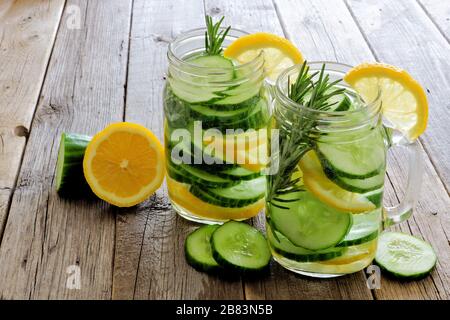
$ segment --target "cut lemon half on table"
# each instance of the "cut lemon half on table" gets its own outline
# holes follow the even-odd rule
[[[320,200],[330,206],[336,209],[347,212],[356,213],[360,213],[373,210],[377,207],[372,202],[360,194],[348,191],[340,187],[330,180],[324,173],[318,157],[314,151],[308,151],[302,158],[299,163],[300,168],[303,173],[303,182],[306,188]]]
[[[111,204],[121,207],[131,207],[145,200],[161,186],[165,174],[164,165],[164,153],[162,145],[157,138],[151,131],[140,125],[124,122],[110,125],[93,137],[86,150],[83,165],[84,175],[93,192],[100,198]]]
[[[404,70],[390,65],[379,63],[365,63],[353,68],[347,73],[344,79],[351,86],[368,102],[374,101],[377,97],[379,91],[381,91],[382,111],[385,118],[398,130],[407,136],[410,140],[414,140],[425,131],[427,125],[428,113],[428,104],[425,92],[421,85]]]
[[[201,200],[192,194],[189,190],[189,186],[190,185],[178,182],[168,176],[167,177],[167,184],[170,198],[174,203],[179,205],[193,213],[199,216],[220,220],[227,220],[231,219],[238,220],[248,219],[254,217],[263,209],[265,204],[264,199],[259,200],[259,201],[245,207],[239,208],[227,208],[214,205]]]
[[[282,71],[291,66],[297,64],[302,63],[304,59],[300,52],[291,42],[286,39],[276,35],[268,33],[259,32],[257,33],[246,35],[239,38],[229,45],[224,52],[224,56],[235,60],[241,64],[248,63],[257,57],[263,50],[264,58],[264,65],[266,77],[271,81],[275,82],[278,76]]]

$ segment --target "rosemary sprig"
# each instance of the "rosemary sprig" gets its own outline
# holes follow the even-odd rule
[[[214,24],[210,15],[206,15],[205,18],[207,30],[205,33],[205,55],[217,55],[221,54],[222,50],[222,44],[231,27],[229,25],[226,29],[219,30],[224,18],[223,16],[219,21]]]
[[[283,119],[279,122],[281,123],[279,135],[279,150],[277,154],[279,167],[277,174],[269,176],[269,183],[268,202],[274,206],[284,209],[289,209],[280,203],[287,203],[299,200],[295,198],[286,198],[285,195],[305,190],[298,185],[302,178],[291,179],[292,174],[298,170],[298,163],[305,153],[313,148],[314,142],[309,137],[309,132],[316,125],[317,117],[313,110],[325,111],[330,109],[336,102],[330,102],[331,98],[344,92],[344,88],[334,88],[341,80],[330,82],[329,75],[325,73],[325,63],[320,70],[310,75],[306,60],[301,67],[295,83],[291,83],[290,78],[288,78],[288,95],[291,100],[306,107],[298,113],[289,114],[291,118],[286,120],[292,125],[283,125]]]

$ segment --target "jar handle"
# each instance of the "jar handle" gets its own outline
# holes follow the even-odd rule
[[[398,131],[389,128],[385,128],[389,134],[390,138],[390,142],[389,147],[397,147],[406,149],[409,157],[408,164],[408,172],[406,189],[404,197],[399,204],[391,207],[384,207],[384,225],[385,227],[397,224],[408,219],[412,214],[420,193],[423,175],[423,160],[420,146],[417,140],[411,141],[404,135]]]

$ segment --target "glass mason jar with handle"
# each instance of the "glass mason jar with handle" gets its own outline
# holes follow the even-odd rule
[[[168,56],[169,63],[164,98],[165,143],[168,192],[173,207],[184,218],[203,223],[216,223],[232,219],[243,220],[257,215],[264,208],[265,178],[261,173],[264,161],[260,151],[267,149],[266,129],[269,116],[268,104],[264,86],[263,55],[259,55],[249,62],[241,65],[221,54],[213,55],[205,55],[205,29],[197,29],[182,34],[169,45]],[[232,42],[247,33],[231,28],[221,46],[226,47]]]
[[[297,273],[322,278],[338,276],[359,271],[368,266],[375,256],[378,236],[384,226],[400,222],[410,216],[419,191],[422,173],[422,162],[416,142],[411,142],[399,132],[392,129],[382,118],[380,93],[374,101],[366,102],[353,90],[342,81],[335,86],[345,90],[334,99],[331,110],[316,110],[294,102],[289,98],[288,87],[299,72],[299,66],[293,66],[280,75],[273,90],[273,112],[269,129],[276,129],[279,146],[270,148],[271,173],[267,175],[266,218],[267,237],[274,259],[286,268]],[[410,153],[409,174],[405,197],[397,207],[387,208],[382,206],[387,150],[391,147],[406,147]],[[326,63],[325,72],[333,81],[342,79],[351,67],[343,64]],[[309,63],[311,73],[321,70],[323,63]]]

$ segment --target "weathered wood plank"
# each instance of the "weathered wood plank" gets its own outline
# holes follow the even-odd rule
[[[0,250],[0,298],[30,298],[34,299],[69,298],[107,299],[111,297],[115,217],[110,207],[103,202],[92,200],[71,201],[60,198],[54,191],[54,175],[60,132],[65,131],[93,134],[110,122],[122,120],[124,107],[124,95],[131,1],[116,0],[104,1],[86,1],[70,0],[65,7],[80,13],[81,29],[60,28],[28,142],[16,190],[13,197],[9,216]],[[71,265],[79,266],[81,275],[80,290],[71,290],[65,285],[68,278],[67,269]]]
[[[430,19],[426,16],[420,6],[414,1],[376,1],[370,0],[363,3],[359,1],[349,1],[348,3],[365,35],[372,46],[377,57],[385,62],[397,65],[406,69],[427,89],[430,106],[429,124],[426,133],[420,138],[448,192],[450,184],[450,143],[448,137],[448,124],[450,120],[450,76],[448,70],[450,70],[450,45],[446,40],[437,30]]]
[[[271,276],[266,279],[259,281],[249,281],[245,282],[245,293],[247,299],[349,299],[373,299],[370,291],[366,286],[365,278],[362,272],[339,279],[325,280],[310,279],[298,276],[285,270],[275,263],[272,266],[272,271]],[[249,28],[243,27],[246,30],[263,31],[275,33],[283,35],[283,30],[272,2],[263,0],[249,2],[243,1],[212,1],[206,0],[206,6],[207,12],[218,16],[225,15],[227,22],[233,25],[244,25],[249,24]],[[299,30],[300,21],[297,19],[283,24],[286,29],[288,23],[293,27]],[[253,223],[263,229],[263,216],[261,214]],[[300,14],[300,11],[308,11],[300,5],[295,8],[294,12]],[[298,39],[291,39],[302,48],[302,42]],[[311,52],[311,57],[314,57],[314,52]],[[280,5],[285,5],[284,0]]]
[[[28,0],[17,1],[5,0],[0,3],[0,140],[0,200],[0,239],[5,224],[10,195],[14,189],[27,137],[38,99],[45,73],[64,5],[64,0],[51,1],[47,0],[34,1]]]
[[[114,280],[113,299],[239,299],[243,297],[242,283],[240,280],[229,282],[196,271],[187,265],[184,256],[184,241],[188,233],[198,226],[177,216],[168,203],[166,188],[160,190],[149,200],[135,208],[121,212],[117,220],[117,237],[114,270]],[[204,25],[204,10],[202,1],[150,1],[136,0],[134,6],[130,49],[129,72],[127,87],[126,120],[143,124],[152,130],[162,141],[163,135],[163,118],[162,93],[167,63],[167,42],[181,32]]]
[[[418,2],[433,21],[449,42],[450,42],[450,1],[434,0],[418,0]]]

